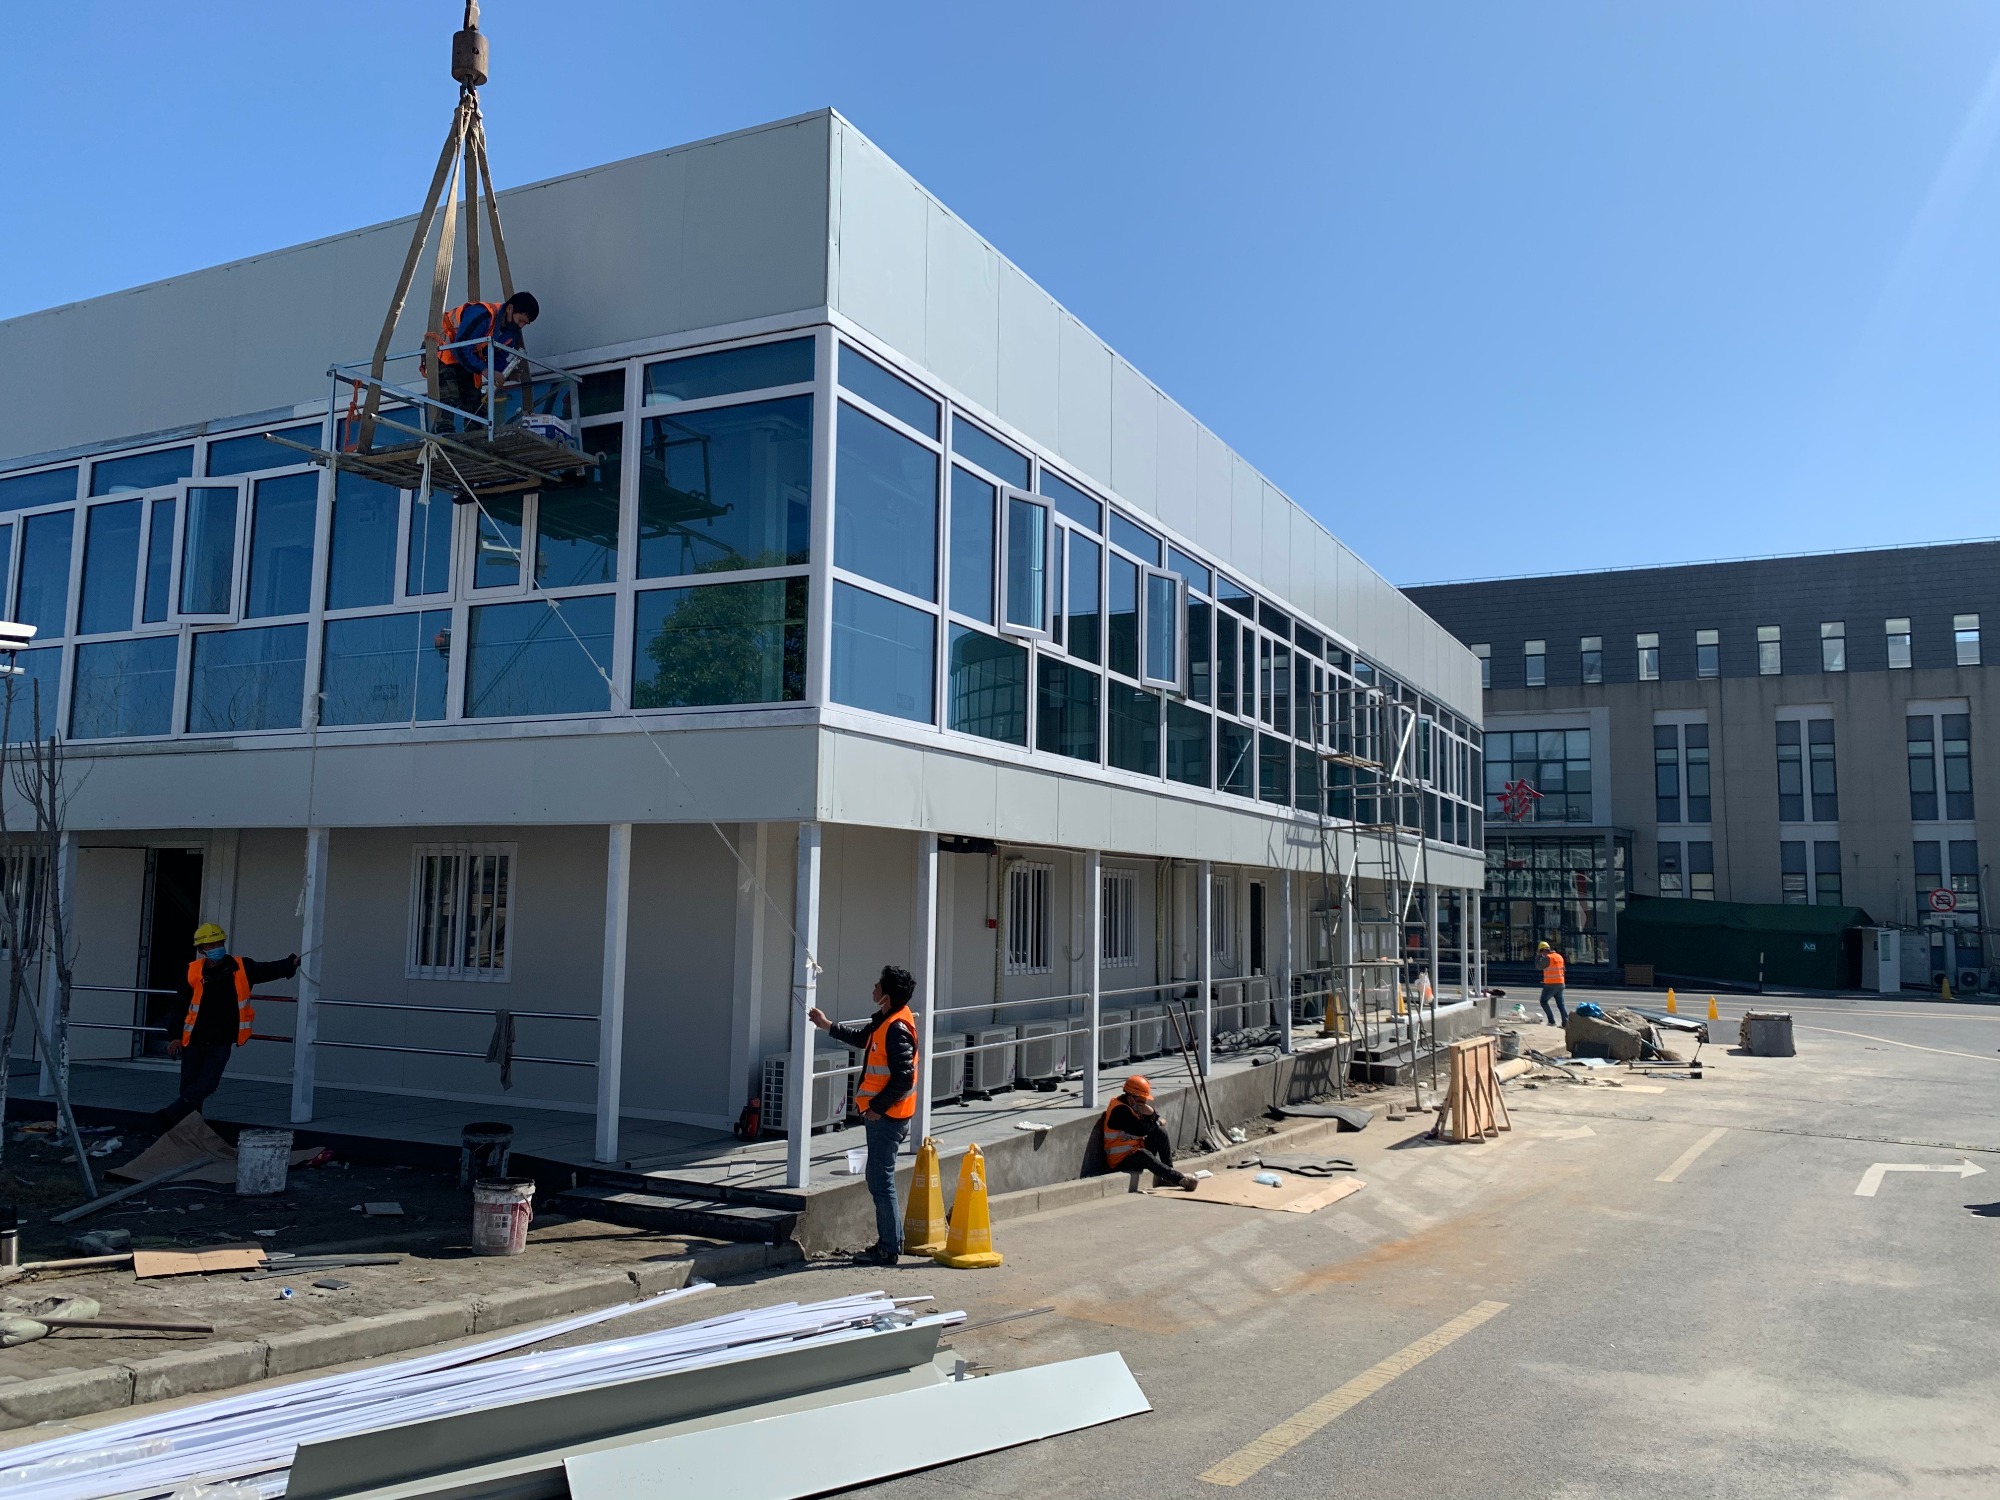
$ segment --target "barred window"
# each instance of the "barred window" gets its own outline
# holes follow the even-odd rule
[[[0,883],[4,883],[4,897],[31,952],[40,945],[41,938],[42,894],[45,883],[46,857],[38,851],[23,846],[0,849]],[[0,952],[6,951],[13,925],[0,914]]]
[[[1020,863],[1009,868],[1007,891],[1007,937],[1006,972],[1018,974],[1050,972],[1049,905],[1051,867],[1046,864]]]
[[[1101,920],[1102,928],[1102,962],[1105,967],[1135,967],[1137,962],[1135,936],[1135,873],[1129,869],[1112,869],[1103,871]]]
[[[504,981],[509,977],[509,920],[511,877],[515,846],[511,844],[417,845],[413,867],[410,978]]]

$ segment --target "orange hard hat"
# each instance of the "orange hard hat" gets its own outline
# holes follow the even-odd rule
[[[1136,1098],[1150,1100],[1154,1094],[1149,1080],[1145,1075],[1135,1074],[1128,1077],[1123,1086],[1123,1093]]]

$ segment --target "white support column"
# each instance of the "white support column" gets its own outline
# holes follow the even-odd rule
[[[1198,1035],[1195,1041],[1199,1071],[1205,1077],[1210,1071],[1212,1053],[1214,964],[1213,959],[1213,942],[1214,926],[1212,865],[1204,860],[1198,865],[1198,942],[1199,1006],[1196,1011]]]
[[[315,1102],[318,1012],[326,944],[326,910],[330,848],[330,829],[313,826],[306,831],[305,866],[299,947],[301,958],[296,984],[290,1117],[293,1124],[309,1123],[313,1118]]]
[[[822,829],[818,823],[800,823],[798,833],[793,981],[788,1024],[790,1044],[784,1127],[787,1132],[787,1186],[802,1189],[809,1185],[810,1159],[811,1101],[815,1085],[813,1029],[806,1015],[816,1005],[818,975],[814,965],[817,955],[821,876]]]
[[[1472,913],[1473,893],[1470,888],[1461,888],[1457,894],[1458,920],[1457,929],[1460,981],[1459,990],[1461,1000],[1470,1000],[1474,993],[1472,937],[1473,930]]]
[[[1339,950],[1344,1005],[1350,1035],[1357,1034],[1361,1023],[1363,982],[1355,966],[1357,949],[1358,890],[1356,876],[1352,872],[1342,877],[1342,899]]]
[[[608,825],[606,893],[596,1079],[596,1137],[594,1159],[602,1164],[618,1160],[622,1083],[623,1037],[627,980],[632,824],[628,822]]]
[[[1273,988],[1273,1000],[1278,1013],[1281,1052],[1289,1055],[1293,1050],[1293,1006],[1292,997],[1294,958],[1294,925],[1292,872],[1286,869],[1279,872],[1278,895],[1281,916],[1278,973]]]
[[[913,1153],[931,1132],[936,999],[938,981],[939,843],[937,833],[919,833],[917,843],[917,902],[914,953],[917,1004],[916,1013],[918,1035],[917,1092],[913,1129],[904,1148]]]
[[[1101,1020],[1103,943],[1102,856],[1100,851],[1092,850],[1084,854],[1086,1000],[1082,1105],[1093,1111],[1100,1106],[1100,1074],[1103,1066]]]
[[[1438,992],[1441,981],[1440,959],[1441,955],[1439,897],[1441,888],[1427,883],[1424,888],[1427,911],[1426,933],[1427,943],[1427,976],[1434,999]]]
[[[66,1056],[69,1047],[60,1008],[61,988],[59,967],[53,945],[53,925],[44,931],[45,942],[39,979],[41,1013],[43,1021],[39,1086],[41,1097],[54,1096],[55,1060],[52,1049]],[[61,930],[74,941],[75,905],[74,889],[77,871],[79,839],[75,833],[65,832],[59,836],[51,895],[61,916]]]
[[[738,1098],[747,1087],[749,1098],[760,1097],[765,989],[765,951],[768,903],[763,892],[768,882],[769,827],[762,823],[737,824],[736,848],[743,864],[736,866],[735,947],[733,970],[730,1087]]]

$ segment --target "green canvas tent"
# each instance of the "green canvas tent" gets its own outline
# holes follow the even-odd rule
[[[1624,963],[1651,964],[1662,981],[1680,979],[1746,985],[1764,984],[1813,989],[1856,988],[1860,981],[1861,943],[1859,929],[1875,925],[1864,910],[1856,907],[1759,904],[1631,896],[1618,920],[1619,956]]]

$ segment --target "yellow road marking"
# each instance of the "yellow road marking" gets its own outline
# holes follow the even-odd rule
[[[1404,1373],[1506,1309],[1507,1303],[1485,1300],[1428,1335],[1412,1343],[1285,1420],[1199,1476],[1204,1482],[1227,1487],[1237,1486]]]
[[[1801,1023],[1798,1029],[1828,1032],[1905,1048],[1992,1062],[2000,1058],[1983,1054],[1974,1054],[1961,1051],[1923,1046],[1872,1035]]]
[[[1656,1182],[1671,1183],[1677,1180],[1690,1165],[1726,1133],[1726,1127],[1719,1127],[1711,1130],[1684,1152],[1664,1171],[1655,1178]]]

